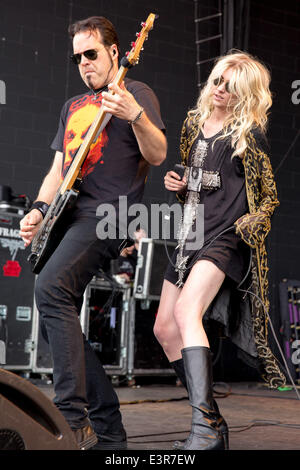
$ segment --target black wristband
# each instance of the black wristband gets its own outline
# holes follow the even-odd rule
[[[49,208],[49,205],[46,203],[42,201],[35,201],[32,205],[30,209],[30,210],[35,209],[39,210],[44,218]]]
[[[139,112],[133,121],[128,121],[128,124],[132,124],[131,125],[136,123],[141,117],[144,111],[144,109],[145,108],[141,107]]]

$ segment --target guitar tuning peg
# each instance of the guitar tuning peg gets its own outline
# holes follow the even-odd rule
[[[140,32],[136,32],[136,37],[140,37],[141,35],[141,33]]]
[[[143,28],[147,25],[146,24],[145,22],[142,22],[141,25]]]
[[[136,43],[135,42],[131,42],[131,47],[135,47],[136,45]]]
[[[129,54],[129,51],[126,51],[125,54],[126,58]]]

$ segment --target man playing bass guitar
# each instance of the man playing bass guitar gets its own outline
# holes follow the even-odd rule
[[[119,42],[113,25],[105,17],[92,17],[72,24],[68,29],[74,45],[72,59],[78,67],[82,80],[89,89],[86,93],[67,100],[62,109],[57,133],[51,146],[56,151],[52,167],[42,183],[38,196],[30,212],[20,221],[21,235],[27,247],[36,235],[57,192],[100,107],[113,116],[92,142],[81,169],[81,181],[78,198],[64,220],[64,233],[60,242],[43,267],[37,279],[35,292],[36,302],[52,354],[55,397],[54,402],[67,420],[81,449],[125,449],[127,441],[121,417],[118,398],[97,357],[82,334],[79,318],[84,292],[87,285],[100,268],[105,268],[113,257],[117,259],[122,239],[98,239],[96,229],[99,218],[96,214],[98,206],[103,203],[117,206],[120,194],[127,197],[128,206],[140,202],[149,165],[160,165],[166,157],[167,145],[158,101],[152,90],[144,83],[127,79],[118,85],[114,80],[119,69]]]

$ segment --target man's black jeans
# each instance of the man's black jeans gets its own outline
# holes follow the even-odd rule
[[[37,307],[40,313],[41,319],[45,328],[53,359],[53,375],[55,395],[54,401],[73,430],[88,425],[87,415],[95,431],[99,435],[122,432],[123,428],[122,424],[118,398],[101,364],[82,332],[79,317],[85,289],[87,285],[100,268],[107,269],[110,260],[117,257],[119,253],[120,240],[98,240],[96,232],[97,219],[84,218],[73,221],[69,226],[64,237],[38,276],[35,291]]]

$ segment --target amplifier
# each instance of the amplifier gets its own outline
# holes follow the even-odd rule
[[[140,240],[134,283],[133,294],[134,298],[141,299],[159,299],[160,296],[165,272],[177,243],[163,240],[156,240],[149,238],[145,238]]]
[[[0,277],[0,347],[2,352],[0,356],[4,368],[17,370],[30,369],[31,365],[32,339],[32,328],[33,306],[35,276],[31,271],[27,258],[30,252],[30,248],[25,248],[24,243],[19,234],[19,224],[20,220],[25,214],[25,209],[17,206],[10,205],[7,203],[0,203],[0,264],[1,266]]]

